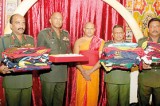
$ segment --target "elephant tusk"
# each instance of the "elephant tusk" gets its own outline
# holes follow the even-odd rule
[[[130,27],[136,39],[137,42],[140,38],[144,37],[143,36],[142,31],[140,29],[136,21],[129,11],[122,5],[116,0],[102,0],[105,2],[115,9],[126,21]]]
[[[20,4],[14,12],[13,14],[21,14],[23,17],[25,15],[27,11],[31,8],[33,4],[37,2],[39,0],[25,0],[20,3]],[[5,28],[4,33],[4,34],[8,34],[12,32],[10,28],[10,23],[8,22]]]

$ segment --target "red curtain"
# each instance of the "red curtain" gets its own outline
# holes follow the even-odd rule
[[[63,15],[64,21],[63,28],[67,30],[70,34],[71,42],[71,46],[73,47],[75,40],[83,36],[83,31],[82,29],[84,24],[88,21],[94,22],[94,23],[96,27],[96,31],[95,35],[102,38],[107,41],[112,39],[111,32],[112,32],[112,28],[115,24],[119,24],[124,25],[124,19],[110,6],[101,0],[38,0],[27,13],[25,17],[26,17],[27,23],[26,33],[32,35],[35,39],[35,43],[37,43],[37,35],[39,31],[45,28],[50,26],[49,21],[50,16],[53,12],[58,11],[62,13]],[[42,106],[41,91],[41,87],[38,74],[35,70],[35,72],[33,72],[33,89],[32,94],[33,106]],[[74,78],[74,72],[71,68],[69,71],[68,92],[66,95],[67,101],[67,105],[70,101],[71,95],[73,85],[74,85],[72,81]],[[118,0],[121,4],[125,5],[125,0]],[[103,81],[101,81],[101,84],[103,84]]]
[[[46,27],[48,27],[50,26],[49,21],[49,19],[52,13],[56,11],[62,12],[64,20],[63,28],[69,31],[71,39],[71,43],[73,47],[75,40],[83,35],[82,30],[83,26],[87,21],[91,21],[95,23],[96,27],[96,33],[95,35],[100,37],[104,39],[105,40],[111,40],[111,34],[112,28],[115,24],[119,24],[123,25],[124,23],[124,21],[122,17],[110,6],[101,0],[38,0],[38,1],[28,12],[26,17],[27,19],[27,32],[35,37],[35,43],[36,41],[37,35],[40,30]],[[118,1],[122,4],[125,4],[125,0],[120,0]]]

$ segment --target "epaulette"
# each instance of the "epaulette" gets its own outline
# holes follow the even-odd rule
[[[68,31],[63,29],[64,32],[68,32]]]
[[[149,38],[147,37],[143,37],[138,40],[147,40]]]
[[[5,34],[4,37],[7,36],[7,37],[11,35],[12,34]]]
[[[105,42],[104,46],[108,46],[110,44],[114,42],[110,40],[109,40]]]
[[[4,39],[10,37],[12,35],[10,34],[4,34],[6,35],[2,36]]]
[[[45,28],[40,31],[41,32],[45,32],[51,29],[52,28]]]
[[[28,37],[33,38],[33,36],[24,34],[24,36]]]
[[[62,31],[66,33],[70,33],[68,31],[63,29]]]

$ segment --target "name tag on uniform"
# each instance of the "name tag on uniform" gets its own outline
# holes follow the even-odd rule
[[[9,45],[9,48],[15,47],[19,47],[21,46],[13,45]]]

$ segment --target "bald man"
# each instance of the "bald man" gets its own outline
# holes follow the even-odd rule
[[[75,106],[84,106],[84,104],[86,104],[85,106],[97,106],[98,102],[99,86],[99,71],[98,69],[93,72],[88,71],[96,64],[99,59],[100,54],[102,50],[104,44],[104,40],[103,40],[99,38],[94,35],[95,31],[95,27],[93,23],[91,22],[87,22],[84,26],[83,30],[84,34],[84,36],[79,39],[75,42],[74,49],[74,53],[78,54],[82,54],[88,57],[89,58],[89,62],[84,64],[80,64],[80,63],[77,64],[76,87],[76,102]]]
[[[5,89],[5,93],[6,101],[7,106],[30,106],[31,100],[32,81],[32,74],[31,72],[27,73],[19,73],[5,74],[9,72],[7,67],[3,65],[2,65],[0,69],[0,72],[7,75],[4,76],[3,83],[3,88]],[[25,28],[25,18],[19,14],[15,14],[11,16],[10,21],[10,27],[12,31],[12,33],[6,35],[1,38],[0,39],[0,54],[5,50],[6,49],[12,47],[22,47],[30,45],[30,46],[34,46],[34,41],[33,37],[24,34]],[[0,56],[0,60],[2,58],[1,55]]]
[[[55,64],[53,63],[52,67],[51,65],[51,70],[47,72],[41,73],[40,77],[42,86],[42,91],[43,105],[48,106],[63,106],[64,104],[64,99],[63,101],[65,88],[66,87],[67,75],[67,64],[62,64],[64,63],[59,64]],[[64,54],[71,53],[69,37],[69,35],[68,31],[61,29],[63,21],[63,19],[62,14],[58,12],[54,12],[50,18],[49,23],[50,21],[51,26],[50,28],[46,28],[39,32],[38,37],[38,46],[43,46],[47,48],[50,48],[51,50],[50,54]]]

